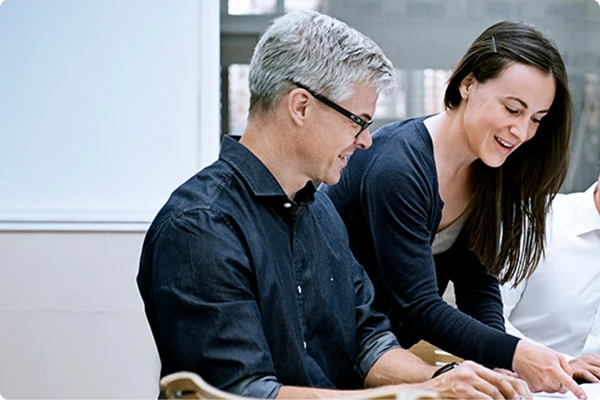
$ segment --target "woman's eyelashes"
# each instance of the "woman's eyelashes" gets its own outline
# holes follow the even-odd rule
[[[517,116],[521,114],[521,110],[511,108],[511,107],[504,105],[506,106],[504,106],[509,114]],[[540,124],[541,120],[541,118],[533,118],[532,116],[531,121],[535,124]]]

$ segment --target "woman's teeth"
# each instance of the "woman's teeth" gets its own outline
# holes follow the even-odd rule
[[[509,143],[504,141],[498,137],[495,137],[496,141],[504,147],[509,149],[515,146],[514,145]]]

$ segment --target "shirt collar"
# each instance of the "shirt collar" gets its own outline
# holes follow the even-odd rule
[[[283,189],[269,170],[250,150],[233,138],[225,135],[222,145],[219,158],[231,165],[233,169],[237,171],[249,186],[251,190],[256,196],[269,197],[287,197]],[[309,202],[314,200],[315,186],[309,181],[305,187],[296,194],[295,200],[299,202]]]
[[[577,220],[576,235],[582,235],[595,230],[600,230],[600,215],[594,201],[594,190],[597,184],[597,182],[590,186],[577,200],[577,204],[575,205],[577,214]]]

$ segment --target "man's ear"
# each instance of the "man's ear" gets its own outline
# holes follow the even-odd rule
[[[292,90],[287,97],[287,106],[291,119],[298,125],[303,127],[306,122],[307,116],[310,110],[310,98],[307,94],[305,90],[297,88]]]
[[[459,88],[461,95],[462,99],[466,100],[467,98],[468,100],[473,85],[476,81],[473,73],[471,71],[461,82]]]

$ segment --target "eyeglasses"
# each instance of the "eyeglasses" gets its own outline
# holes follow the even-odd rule
[[[358,136],[372,124],[373,120],[367,121],[360,117],[352,113],[324,96],[317,93],[305,86],[291,79],[287,80],[300,88],[301,88],[309,92],[315,98],[333,109],[348,118],[361,127],[359,131],[355,136],[356,139]]]

